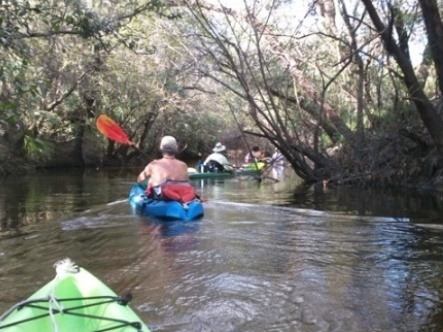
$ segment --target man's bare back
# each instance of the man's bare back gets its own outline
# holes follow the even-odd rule
[[[163,184],[166,180],[183,181],[189,181],[188,170],[187,164],[181,161],[176,159],[173,156],[165,155],[162,159],[151,161],[139,175],[136,182],[142,183],[149,178],[148,186],[157,186]]]
[[[161,141],[160,146],[160,150],[163,154],[163,158],[158,160],[152,160],[137,177],[137,182],[141,183],[148,180],[148,186],[151,187],[162,185],[166,180],[181,181],[189,181],[188,170],[187,164],[175,158],[178,151],[178,146],[174,137],[170,136],[164,136]]]

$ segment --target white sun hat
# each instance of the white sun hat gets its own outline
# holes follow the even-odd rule
[[[225,151],[226,149],[226,145],[225,147],[222,143],[218,142],[213,149],[213,152],[217,152],[216,153]]]

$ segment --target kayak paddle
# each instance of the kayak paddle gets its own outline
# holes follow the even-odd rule
[[[97,118],[96,125],[98,130],[105,136],[110,139],[123,144],[134,146],[134,144],[130,141],[128,137],[121,127],[112,119],[106,115],[102,114]]]
[[[125,144],[134,147],[137,151],[150,160],[154,160],[147,155],[137,147],[134,143],[130,141],[127,135],[121,127],[112,119],[106,115],[102,114],[97,119],[96,124],[98,131],[108,138],[119,143]]]

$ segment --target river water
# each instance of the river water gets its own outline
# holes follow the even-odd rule
[[[27,297],[54,277],[53,263],[67,256],[95,275],[119,294],[133,293],[131,305],[152,331],[443,331],[443,229],[440,198],[403,192],[391,193],[345,188],[304,188],[292,176],[285,176],[279,183],[265,182],[260,184],[248,177],[223,180],[194,180],[197,190],[205,199],[205,216],[199,221],[161,223],[133,214],[127,202],[128,193],[139,169],[52,172],[30,175],[20,179],[7,178],[0,181],[0,313]]]

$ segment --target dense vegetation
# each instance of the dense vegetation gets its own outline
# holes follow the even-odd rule
[[[441,96],[443,89],[443,27],[437,0],[421,0],[417,3],[399,0],[378,1],[364,0],[355,2],[342,0],[300,1],[233,1],[235,7],[227,8],[215,1],[98,0],[94,1],[7,0],[0,3],[0,172],[7,175],[23,167],[78,166],[125,164],[144,160],[137,149],[154,156],[159,137],[165,133],[177,135],[189,158],[209,151],[216,140],[227,144],[233,154],[241,154],[256,142],[268,147],[277,146],[298,175],[307,182],[347,183],[383,186],[429,184],[437,186],[443,183],[443,125]],[[95,118],[103,112],[119,122],[138,149],[120,145],[106,139],[95,129]]]

